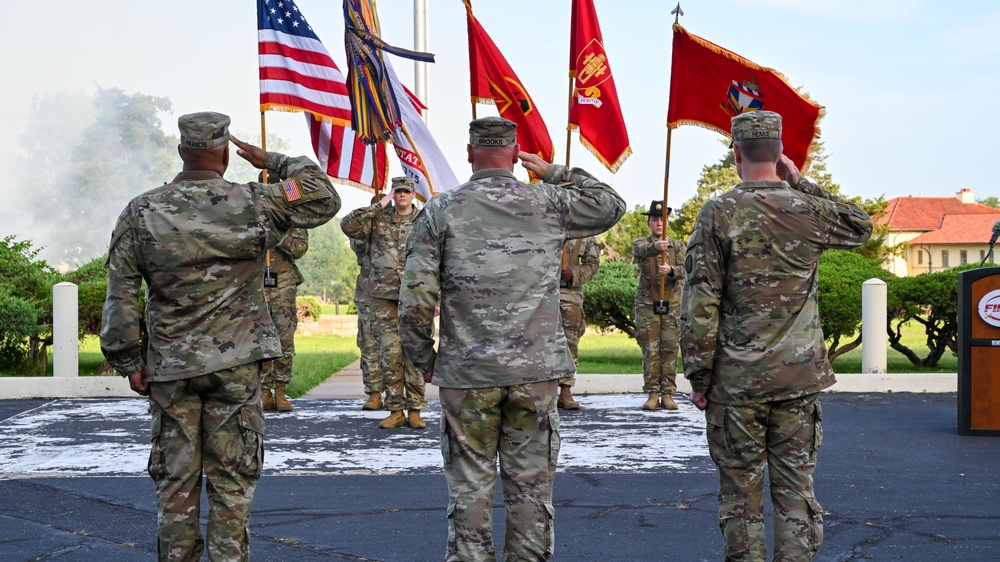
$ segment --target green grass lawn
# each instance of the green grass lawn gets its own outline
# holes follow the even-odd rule
[[[293,378],[287,390],[290,397],[299,397],[328,377],[360,357],[354,338],[334,336],[298,336],[296,340],[296,356],[293,369]],[[93,335],[81,339],[79,353],[79,376],[98,376],[103,359],[98,338]],[[52,357],[50,351],[47,375],[52,376]],[[0,373],[0,376],[23,376],[23,373]]]
[[[599,334],[588,333],[581,340],[579,348],[579,360],[578,373],[583,374],[631,374],[642,373],[640,348],[635,340],[621,333]],[[936,372],[953,373],[957,371],[957,357],[947,351],[941,359],[937,368],[922,368],[915,366],[904,356],[890,347],[887,352],[887,372],[893,373]],[[923,327],[914,323],[903,328],[903,343],[922,357],[928,353]],[[837,358],[833,364],[836,373],[861,373],[861,349],[857,348]],[[679,360],[678,370],[683,371]]]

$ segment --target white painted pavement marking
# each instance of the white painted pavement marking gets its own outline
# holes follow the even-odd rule
[[[265,474],[273,475],[330,474],[388,474],[441,472],[439,443],[440,412],[437,403],[421,414],[431,429],[387,431],[376,428],[386,412],[362,412],[356,400],[296,400],[293,413],[266,415]],[[147,401],[134,399],[112,400],[57,400],[0,422],[0,478],[59,476],[144,476],[150,447],[148,437],[149,418]],[[644,397],[632,395],[579,396],[583,410],[561,414],[562,447],[559,460],[559,471],[623,473],[675,471],[687,472],[711,470],[704,433],[704,416],[687,401],[679,401],[680,411],[643,412],[639,409]]]

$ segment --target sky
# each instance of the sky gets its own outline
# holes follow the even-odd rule
[[[950,196],[967,187],[980,199],[999,192],[991,165],[996,122],[986,113],[988,97],[1000,89],[1000,2],[989,0],[687,0],[681,23],[691,32],[765,66],[775,68],[827,109],[821,125],[830,172],[846,194],[869,197]],[[0,92],[0,166],[22,151],[19,145],[35,95],[113,88],[170,98],[174,112],[163,116],[163,130],[175,135],[178,115],[211,109],[231,115],[234,133],[260,133],[255,1],[203,0],[77,2],[69,0],[0,1],[0,41],[5,46],[0,71],[5,83]],[[594,0],[634,153],[615,175],[608,172],[572,134],[570,160],[619,190],[630,208],[663,196],[673,1]],[[566,158],[570,0],[474,0],[476,15],[517,73],[549,127],[559,164]],[[466,158],[467,129],[471,115],[465,11],[461,0],[429,0],[429,48],[438,61],[430,68],[429,126],[460,180],[471,174]],[[727,152],[720,135],[697,127],[681,127],[672,134],[668,204],[675,208],[693,195],[702,167],[719,161]],[[344,71],[342,3],[335,0],[297,0],[297,5]],[[413,0],[382,0],[377,4],[384,41],[407,48],[413,48]],[[290,154],[313,156],[302,115],[266,113],[268,135],[287,140]],[[32,239],[31,225],[13,227],[10,204],[0,210],[0,234]],[[338,188],[344,200],[343,213],[368,203],[370,195],[346,186]],[[396,58],[392,61],[402,81],[412,88],[413,62]],[[23,198],[27,192],[1,187],[8,201]],[[43,170],[7,170],[22,179]],[[495,114],[495,107],[479,105],[478,116]],[[137,186],[138,193],[154,186]]]

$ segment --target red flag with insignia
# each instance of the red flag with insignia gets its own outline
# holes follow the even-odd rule
[[[496,105],[501,116],[517,124],[517,140],[522,151],[536,154],[551,164],[554,159],[554,150],[552,141],[546,126],[533,101],[510,66],[491,39],[473,15],[470,0],[463,0],[467,9],[467,17],[472,101],[478,103],[492,103]]]
[[[572,22],[570,56],[570,78],[575,80],[569,108],[569,129],[579,128],[580,140],[613,174],[632,153],[617,93],[605,49],[593,0],[574,0],[572,10]]]
[[[782,116],[782,138],[785,154],[801,169],[806,170],[810,160],[810,149],[820,134],[819,121],[824,113],[824,108],[805,97],[789,84],[781,73],[773,69],[760,66],[737,54],[690,33],[678,24],[674,24],[669,107],[667,120],[669,128],[693,124],[714,130],[728,137],[731,130],[731,118],[737,114],[759,110],[775,111]]]

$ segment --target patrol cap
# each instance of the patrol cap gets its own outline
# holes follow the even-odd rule
[[[652,217],[663,217],[664,213],[663,209],[664,209],[663,201],[659,200],[653,200],[650,205],[649,211],[641,214],[646,215]],[[667,206],[666,213],[668,214],[673,210]]]
[[[178,121],[178,126],[180,133],[181,146],[193,149],[211,149],[226,145],[229,141],[229,132],[228,127],[231,121],[229,116],[214,112],[201,112],[179,116]]]
[[[731,120],[732,141],[739,141],[759,139],[774,139],[781,140],[781,116],[777,113],[769,111],[758,110],[734,116]]]
[[[414,192],[414,180],[411,178],[403,176],[405,177],[395,177],[391,179],[392,185],[392,190],[395,191],[400,190]]]
[[[473,146],[480,146],[503,147],[516,144],[516,124],[504,118],[491,116],[474,120],[469,125],[469,144]]]

